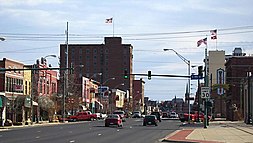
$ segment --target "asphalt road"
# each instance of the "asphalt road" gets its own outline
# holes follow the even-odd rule
[[[159,140],[178,129],[180,124],[181,124],[179,120],[164,120],[157,125],[159,126],[142,126],[142,119],[130,119],[132,118],[126,120],[123,125],[123,128],[119,128],[115,126],[111,127],[104,127],[104,122],[103,120],[87,122],[80,122],[61,124],[55,125],[39,126],[33,127],[15,128],[8,130],[0,132],[0,143],[62,143],[122,143],[151,143],[160,142]]]

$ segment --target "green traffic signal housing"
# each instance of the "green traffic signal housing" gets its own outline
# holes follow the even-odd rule
[[[148,71],[148,80],[151,80],[151,71]]]
[[[128,72],[126,68],[124,71],[124,79],[128,79]]]

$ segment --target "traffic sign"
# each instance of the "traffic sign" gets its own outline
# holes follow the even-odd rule
[[[210,88],[208,87],[201,87],[201,98],[210,98]]]
[[[191,74],[191,80],[200,79],[204,78],[201,76],[203,75],[197,75],[193,74],[192,76]]]

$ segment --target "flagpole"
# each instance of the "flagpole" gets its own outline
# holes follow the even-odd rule
[[[113,30],[113,38],[114,36],[114,18],[112,18]]]
[[[216,52],[217,50],[217,37],[216,39]],[[216,36],[218,37],[217,34]]]
[[[205,52],[205,70],[204,68],[205,74],[204,83],[205,87],[208,87],[208,81],[207,66],[207,49],[208,47],[206,43]],[[207,109],[206,102],[207,104],[207,99],[204,99],[204,128],[207,128]],[[207,36],[206,37],[207,39]]]

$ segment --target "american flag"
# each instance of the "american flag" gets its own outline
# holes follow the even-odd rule
[[[199,39],[201,40],[197,41],[197,47],[199,47],[203,42],[206,46],[207,44],[207,38],[203,38],[205,39]]]
[[[106,19],[105,23],[112,23],[113,19],[114,18],[110,18]]]
[[[213,30],[210,30],[211,36],[212,41],[213,40],[217,39],[217,29]]]

